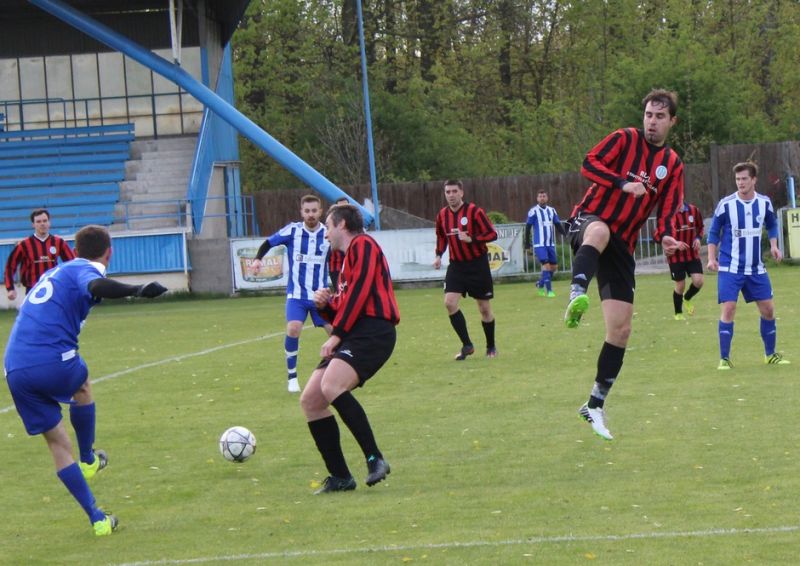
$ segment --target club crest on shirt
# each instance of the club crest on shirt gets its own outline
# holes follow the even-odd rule
[[[55,246],[50,246],[49,251],[49,253],[55,255],[57,252],[57,250]]]
[[[668,173],[668,171],[666,167],[662,165],[661,165],[656,168],[655,174],[657,179],[662,180],[667,177]]]
[[[462,217],[460,221],[460,224],[463,226],[467,226],[468,222],[468,220],[466,217]]]

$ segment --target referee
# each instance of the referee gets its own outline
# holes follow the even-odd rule
[[[7,297],[10,302],[15,300],[17,296],[14,284],[14,278],[18,268],[20,272],[20,279],[27,292],[35,286],[44,272],[56,266],[57,260],[68,261],[75,258],[74,252],[61,237],[50,234],[50,213],[45,209],[36,209],[31,213],[30,217],[34,231],[32,235],[18,243],[13,249],[6,263],[4,275],[4,282],[7,292]]]
[[[473,354],[475,350],[469,335],[465,318],[459,307],[460,298],[468,295],[476,300],[481,317],[486,343],[486,357],[495,358],[498,354],[495,344],[495,321],[490,302],[493,297],[493,282],[489,265],[487,243],[497,239],[497,233],[483,209],[473,203],[465,202],[462,182],[458,180],[447,180],[444,185],[444,192],[447,204],[437,215],[435,224],[436,236],[436,257],[433,264],[434,269],[441,269],[441,259],[448,246],[450,259],[445,278],[445,304],[452,326],[462,343],[461,351],[454,358],[460,361]]]

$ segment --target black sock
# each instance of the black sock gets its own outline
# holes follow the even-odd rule
[[[682,308],[683,296],[679,293],[673,291],[673,301],[675,314],[682,313]]]
[[[464,346],[471,345],[472,343],[468,332],[465,318],[462,312],[459,310],[449,316],[451,324],[458,336]]]
[[[333,400],[331,404],[335,407],[343,421],[352,433],[362,450],[366,459],[368,459],[372,456],[382,458],[382,455],[378,448],[367,416],[363,408],[360,404],[350,392],[346,391]]]
[[[486,339],[487,349],[495,348],[495,319],[489,322],[482,322],[484,332]]]
[[[597,374],[595,382],[588,404],[590,408],[602,407],[606,398],[616,379],[622,367],[626,349],[604,342],[603,346],[599,355],[597,363]]]
[[[589,245],[582,245],[575,254],[572,266],[572,284],[577,284],[587,289],[597,270],[600,253],[597,249]]]
[[[332,415],[325,418],[308,422],[309,429],[329,473],[333,476],[340,478],[350,478],[351,474],[345,461],[341,447],[340,440],[339,429],[335,417]]]
[[[689,289],[686,293],[683,298],[686,300],[691,300],[698,292],[699,294],[700,289],[693,284],[691,284]]]

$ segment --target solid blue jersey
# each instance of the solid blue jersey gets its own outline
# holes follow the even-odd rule
[[[92,306],[98,302],[88,290],[88,284],[93,280],[104,276],[105,268],[102,264],[78,258],[48,270],[25,298],[12,329],[7,345],[4,364],[7,372],[48,363],[66,361],[75,356],[78,348],[78,338],[82,325]]]
[[[546,246],[555,246],[556,243],[554,230],[556,225],[560,224],[560,220],[554,208],[550,206],[544,206],[536,205],[529,210],[526,223],[531,227],[533,247]]]
[[[748,275],[765,273],[766,270],[762,260],[761,247],[762,234],[765,227],[769,238],[777,238],[777,221],[773,206],[769,197],[755,193],[754,198],[749,201],[743,201],[735,193],[722,199],[716,208],[708,236],[708,243],[719,245],[719,271]]]
[[[315,231],[309,231],[303,222],[295,222],[287,225],[267,239],[271,246],[286,245],[289,267],[289,277],[287,285],[287,298],[313,300],[314,291],[328,286],[328,264],[329,242],[325,239],[326,231],[325,226],[321,224]]]

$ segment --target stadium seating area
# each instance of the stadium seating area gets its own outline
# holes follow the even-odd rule
[[[113,222],[115,205],[120,197],[119,183],[125,178],[125,162],[129,159],[131,142],[134,138],[134,124],[113,125],[16,131],[0,131],[0,239],[13,238],[29,234],[31,229],[30,212],[36,208],[47,208],[51,214],[51,233],[70,234],[85,224],[109,225]]]

